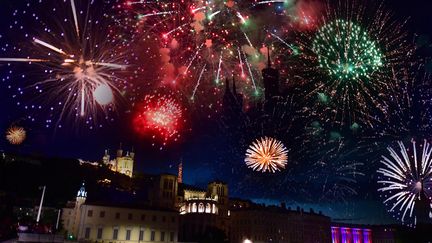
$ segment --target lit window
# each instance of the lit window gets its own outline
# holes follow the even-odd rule
[[[131,230],[126,230],[126,240],[129,241],[130,239],[131,234]]]
[[[85,239],[89,239],[90,237],[90,228],[88,227],[86,228],[85,229]]]
[[[103,228],[102,230],[102,228],[98,228],[97,235],[97,239],[102,239]]]
[[[141,229],[139,233],[139,241],[143,241],[144,239],[144,229]]]
[[[113,239],[116,240],[118,239],[118,229],[114,229],[113,232]]]
[[[160,241],[163,241],[161,242],[165,241],[165,232],[161,232],[161,237]]]

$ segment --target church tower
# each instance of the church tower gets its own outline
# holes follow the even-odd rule
[[[72,221],[70,223],[70,227],[68,230],[68,234],[69,234],[68,238],[75,238],[78,236],[81,217],[81,208],[82,206],[85,202],[87,197],[87,193],[85,189],[85,183],[83,182],[80,188],[77,193],[75,204],[74,208],[73,208],[71,217]]]
[[[268,102],[272,100],[272,98],[279,95],[279,71],[276,69],[272,68],[271,62],[270,51],[270,47],[267,47],[268,51],[268,63],[267,68],[263,69],[262,71],[263,81],[265,92],[265,101]]]
[[[116,164],[116,172],[132,177],[133,175],[134,160],[135,154],[133,150],[129,153],[130,152],[126,152],[126,155],[123,156],[123,151],[120,143],[120,147],[117,151]]]
[[[105,153],[102,159],[103,163],[103,164],[108,165],[110,162],[110,157],[108,149],[107,150],[106,148]]]
[[[178,183],[182,183],[183,181],[183,163],[182,158],[178,166],[178,175],[177,179]]]

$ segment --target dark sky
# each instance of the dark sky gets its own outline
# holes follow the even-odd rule
[[[194,128],[192,132],[186,132],[180,141],[170,144],[160,151],[157,147],[152,147],[148,141],[144,141],[135,135],[129,122],[130,114],[126,113],[120,113],[114,122],[106,124],[100,129],[92,130],[73,127],[64,127],[60,129],[45,128],[37,122],[29,122],[27,118],[28,112],[17,108],[11,92],[8,88],[9,83],[3,81],[0,85],[0,108],[1,112],[0,123],[0,134],[14,123],[24,126],[28,132],[28,138],[23,145],[18,147],[9,145],[4,138],[0,138],[0,149],[10,151],[60,157],[79,158],[91,160],[100,160],[105,148],[115,150],[121,142],[125,151],[134,146],[137,156],[136,166],[138,170],[151,173],[168,172],[175,172],[178,161],[183,157],[186,181],[190,183],[203,184],[217,176],[214,172],[215,164],[219,155],[214,154],[213,146],[224,141],[212,141],[211,131],[207,135],[204,131],[210,131],[212,126],[217,126],[217,121],[206,120],[198,121],[191,119],[190,126]],[[389,0],[385,3],[386,8],[392,9],[401,20],[408,19],[408,30],[412,36],[424,43],[430,44],[432,36],[432,1],[424,0]],[[1,0],[0,17],[0,43],[4,44],[6,36],[2,34],[8,32],[11,13],[26,1],[6,0]],[[353,211],[370,211],[369,198],[363,196],[345,205],[345,211],[351,211],[347,214],[351,216]],[[326,204],[321,204],[320,208],[331,213],[335,205],[331,207]],[[0,65],[0,73],[3,77],[8,75]],[[278,193],[273,193],[272,201],[278,201]],[[432,54],[426,47],[423,51],[424,55]],[[286,195],[281,192],[280,200],[286,200]],[[266,198],[257,196],[257,198],[269,202]],[[336,218],[340,214],[334,214]],[[379,214],[384,215],[381,210]]]

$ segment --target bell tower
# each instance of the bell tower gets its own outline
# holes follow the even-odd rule
[[[263,81],[265,92],[265,101],[267,102],[271,100],[274,97],[279,95],[279,71],[276,69],[272,68],[271,61],[270,51],[270,47],[269,46],[267,47],[268,53],[268,61],[267,68],[263,69],[262,71]]]

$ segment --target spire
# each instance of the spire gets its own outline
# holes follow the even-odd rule
[[[77,194],[77,198],[85,198],[87,197],[87,193],[85,189],[85,182],[83,181],[81,186]]]
[[[122,143],[120,143],[119,148],[117,151],[117,157],[122,157],[123,156]]]
[[[230,92],[229,87],[229,80],[230,79],[226,78],[225,87],[226,88],[225,93],[226,93]]]
[[[232,77],[233,83],[233,93],[236,94],[237,92],[236,87],[236,83],[234,73]]]
[[[271,62],[270,51],[270,47],[268,44],[267,48],[268,52],[268,68],[271,68]]]

